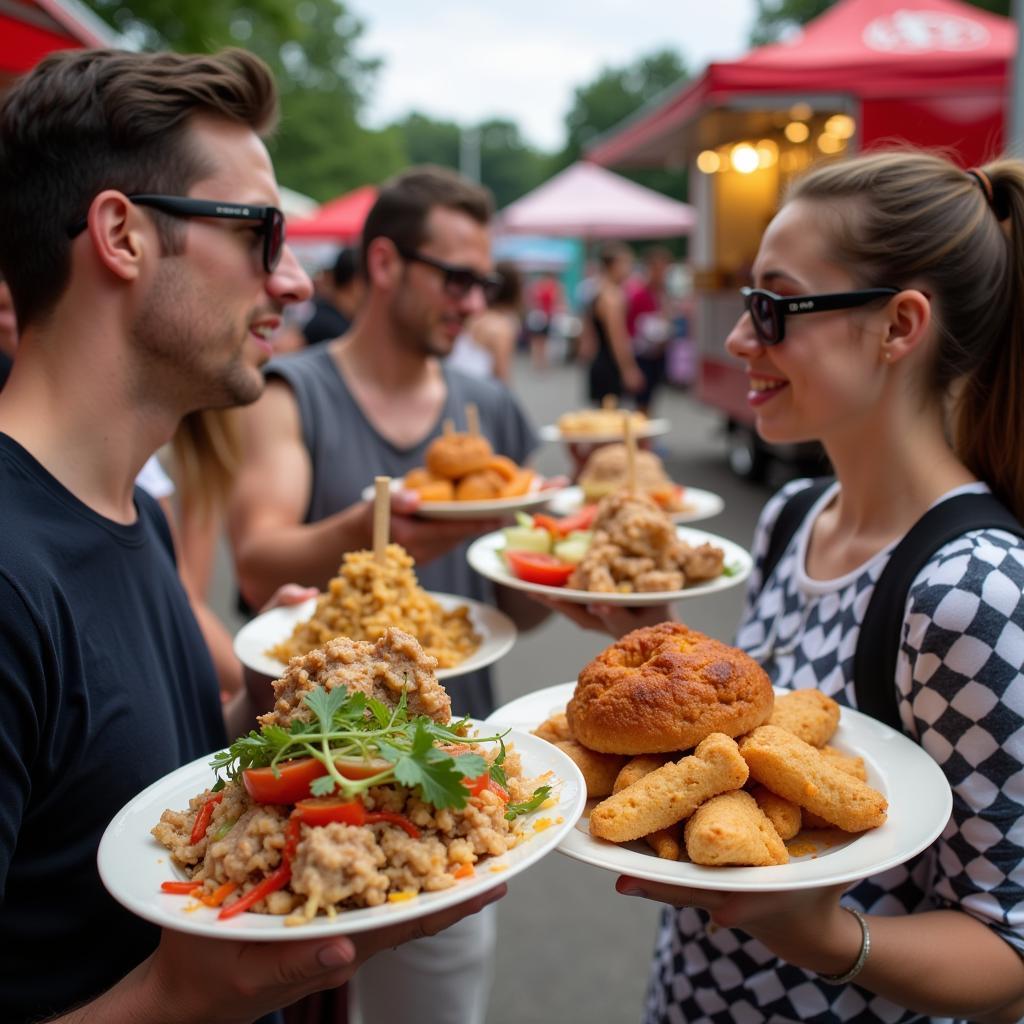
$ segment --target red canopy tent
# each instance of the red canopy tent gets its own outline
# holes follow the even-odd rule
[[[792,40],[759,48],[733,63],[711,63],[702,75],[601,138],[587,151],[587,158],[601,164],[662,165],[687,157],[687,143],[703,144],[695,129],[702,116],[715,108],[749,109],[752,101],[765,108],[775,98],[777,103],[811,98],[814,93],[855,103],[861,147],[883,138],[899,137],[920,145],[954,146],[966,163],[977,163],[999,149],[1002,143],[1010,64],[1017,48],[1014,22],[955,0],[903,0],[895,10],[892,0],[843,0],[810,23]]]
[[[287,220],[288,239],[318,240],[351,243],[359,238],[366,218],[377,197],[376,186],[365,185],[326,203],[311,217]]]
[[[10,80],[31,68],[48,53],[56,50],[89,47],[105,47],[116,45],[116,35],[101,19],[75,0],[5,0],[0,6],[0,92]]]

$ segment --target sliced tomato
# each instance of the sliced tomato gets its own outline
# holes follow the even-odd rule
[[[301,800],[296,803],[294,815],[302,823],[312,826],[321,826],[336,822],[353,825],[361,825],[366,823],[367,813],[362,803],[358,800],[345,801],[333,798],[311,798]]]
[[[564,562],[551,554],[514,550],[505,550],[504,556],[513,573],[519,578],[527,582],[556,587],[564,586],[575,569],[573,564]]]
[[[302,758],[279,763],[275,769],[268,767],[245,770],[242,774],[244,786],[251,797],[259,803],[292,804],[311,796],[310,785],[314,780],[326,774],[326,767],[316,758]],[[334,761],[339,773],[348,779],[365,779],[380,773],[390,767],[390,763],[380,759],[339,758]]]

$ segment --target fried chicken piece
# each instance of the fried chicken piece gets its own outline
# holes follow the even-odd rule
[[[287,728],[294,719],[309,721],[313,713],[302,703],[306,694],[320,685],[329,691],[340,685],[375,698],[390,706],[396,705],[403,690],[407,693],[409,716],[424,715],[446,724],[451,718],[450,697],[435,677],[436,659],[426,653],[415,638],[394,627],[389,627],[375,643],[340,637],[291,661],[282,676],[273,683],[275,698],[274,709],[258,719],[261,725],[274,724]]]
[[[682,572],[674,571],[668,571],[659,569],[649,571],[637,576],[633,582],[633,587],[636,592],[653,592],[672,591],[683,589],[687,581]]]
[[[678,540],[675,555],[676,561],[682,568],[689,584],[716,578],[721,575],[724,563],[724,550],[707,543],[694,547]]]

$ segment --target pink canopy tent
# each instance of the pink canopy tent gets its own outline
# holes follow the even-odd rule
[[[575,237],[591,240],[604,239],[642,239],[688,235],[696,224],[696,211],[689,205],[672,199],[589,162],[577,162],[501,211],[498,218],[498,229],[504,233]]]
[[[291,219],[287,223],[287,231],[289,239],[351,243],[358,240],[366,218],[377,197],[377,188],[367,184],[326,203],[312,217]]]

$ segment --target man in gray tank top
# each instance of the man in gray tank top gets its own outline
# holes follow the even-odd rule
[[[371,547],[372,508],[360,495],[377,474],[401,477],[424,462],[426,448],[448,418],[465,431],[467,402],[478,406],[481,430],[496,451],[522,464],[537,444],[534,432],[512,394],[498,382],[468,377],[443,365],[468,317],[483,311],[493,280],[488,230],[491,202],[488,192],[447,169],[413,168],[384,185],[363,229],[362,264],[368,291],[352,328],[339,339],[269,363],[265,395],[244,413],[245,457],[231,511],[231,531],[241,592],[256,607],[282,583],[292,581],[324,588],[347,551]],[[363,975],[355,989],[364,1024],[415,1019],[423,1024],[472,1024],[483,1021],[489,985],[488,962],[494,941],[494,915],[478,915],[464,925],[382,956],[379,970]],[[547,612],[513,591],[493,587],[470,569],[464,556],[467,540],[499,527],[498,521],[443,521],[420,519],[393,508],[391,537],[411,553],[424,588],[498,604],[524,629],[536,624]],[[445,681],[455,713],[483,717],[494,708],[488,672]]]

